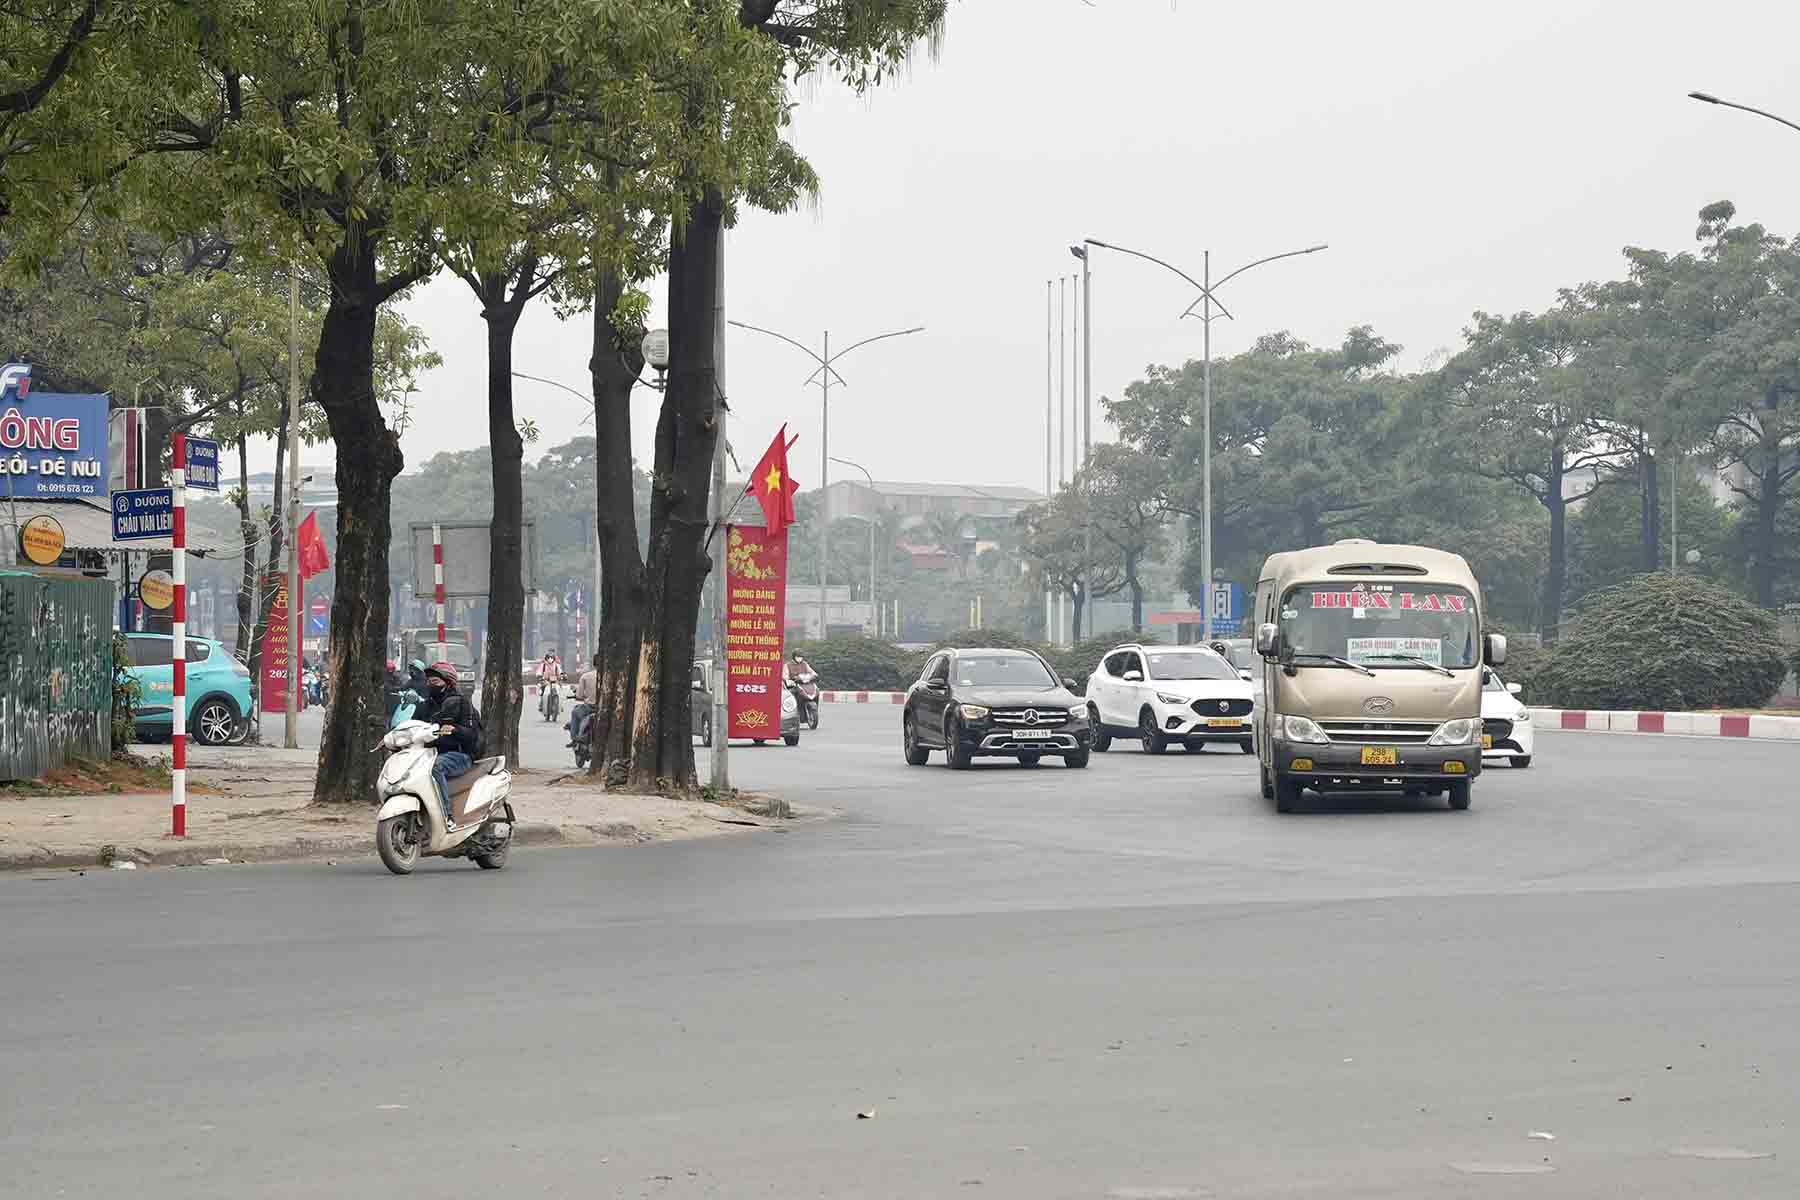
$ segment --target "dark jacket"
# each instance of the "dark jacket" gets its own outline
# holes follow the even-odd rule
[[[480,735],[479,720],[470,701],[453,688],[435,700],[428,693],[414,715],[416,719],[439,725],[454,726],[452,735],[436,738],[430,745],[439,750],[458,750],[474,759],[480,753]]]

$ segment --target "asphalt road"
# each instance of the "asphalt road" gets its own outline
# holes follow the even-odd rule
[[[735,752],[736,781],[848,814],[786,833],[624,849],[523,851],[499,874],[443,863],[395,880],[374,861],[0,878],[1,1194],[92,1197],[533,1196],[605,1197],[1790,1196],[1800,1192],[1799,746],[1650,737],[1542,734],[1534,767],[1485,773],[1470,813],[1396,799],[1321,804],[1283,818],[1257,796],[1252,760],[1234,753],[1097,756],[1089,771],[995,765],[964,773],[900,763],[896,709],[832,707],[802,745]]]

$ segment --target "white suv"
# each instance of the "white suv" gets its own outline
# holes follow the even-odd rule
[[[1197,752],[1211,742],[1236,743],[1245,754],[1254,753],[1251,734],[1254,688],[1248,677],[1223,656],[1204,646],[1165,647],[1127,644],[1107,654],[1087,682],[1087,697],[1096,736],[1094,750],[1105,751],[1113,738],[1138,738],[1146,753],[1159,754],[1175,743]]]

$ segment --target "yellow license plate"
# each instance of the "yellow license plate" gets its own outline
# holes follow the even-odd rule
[[[1397,748],[1387,747],[1366,746],[1361,749],[1361,764],[1367,766],[1393,766],[1398,764],[1398,755]]]
[[[1483,739],[1483,747],[1485,751],[1493,748],[1493,736],[1484,734]]]
[[[1241,718],[1216,718],[1209,719],[1207,723],[1210,728],[1240,728],[1244,724]]]

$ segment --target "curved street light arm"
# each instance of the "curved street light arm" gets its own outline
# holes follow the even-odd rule
[[[1154,263],[1176,274],[1202,293],[1203,298],[1211,293],[1202,283],[1175,266],[1154,256],[1128,248],[1094,239],[1084,239],[1084,243],[1122,253]],[[1228,318],[1232,315],[1214,295],[1211,300]]]
[[[892,331],[871,336],[854,343],[838,351],[831,356],[833,362],[860,347],[881,340],[918,333],[926,331],[924,326]]]
[[[1244,272],[1261,265],[1282,259],[1310,254],[1329,248],[1328,244],[1323,243],[1305,248],[1272,255],[1244,264],[1224,276],[1213,285],[1215,290]],[[1191,303],[1189,307],[1181,316],[1185,317],[1191,315],[1194,307]],[[1218,303],[1216,296],[1213,303]]]
[[[727,324],[743,329],[764,334],[778,339],[802,351],[822,366],[829,365],[817,353],[802,343],[788,336],[769,329],[759,327],[735,320],[728,320]]]
[[[532,375],[522,372],[515,371],[511,372],[514,377],[524,379],[558,388],[584,401],[591,407],[593,403],[592,398],[568,385],[555,380]]]
[[[859,463],[833,456],[828,456],[830,461],[855,469],[864,475],[872,492],[873,489],[873,481],[871,473]]]
[[[1694,91],[1688,93],[1688,97],[1707,103],[1740,110],[1764,117],[1800,131],[1800,124],[1770,112],[1750,106],[1722,99],[1705,92]]]

